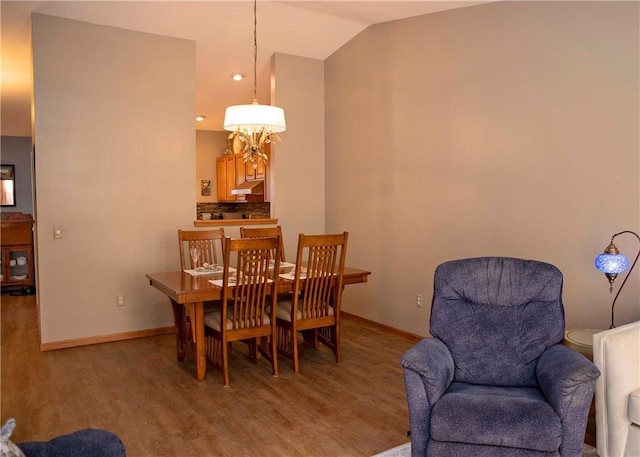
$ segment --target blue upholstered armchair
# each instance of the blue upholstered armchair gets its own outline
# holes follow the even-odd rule
[[[562,299],[562,273],[555,267],[546,263],[510,258],[485,257],[446,262],[436,268],[430,326],[433,337],[420,341],[402,356],[410,419],[412,456],[456,457],[467,456],[479,457],[490,456],[581,457],[588,413],[599,371],[584,356],[562,345],[565,327]]]

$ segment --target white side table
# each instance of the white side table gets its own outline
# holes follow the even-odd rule
[[[591,361],[593,361],[593,335],[602,331],[602,329],[573,329],[565,332],[565,345],[581,353]]]

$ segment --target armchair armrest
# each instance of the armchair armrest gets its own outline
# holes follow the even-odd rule
[[[401,362],[404,372],[404,377],[408,403],[411,434],[412,456],[425,456],[427,443],[429,440],[429,429],[431,410],[432,406],[443,394],[452,382],[454,373],[454,364],[452,356],[444,343],[436,338],[428,338],[418,342],[402,356]]]
[[[595,387],[595,382],[600,373],[593,363],[577,352],[560,344],[556,344],[545,351],[539,359],[536,369],[537,380],[547,400],[561,419],[564,438],[560,450],[562,456],[580,456],[585,433],[587,418]]]
[[[600,373],[593,363],[577,352],[561,344],[557,344],[547,349],[539,359],[536,369],[537,380],[547,400],[563,421],[576,400],[575,395],[584,394],[587,406],[591,402],[593,395],[593,386]]]
[[[429,338],[421,340],[417,343],[402,356],[401,360],[401,364],[405,370],[413,371],[420,376],[424,384],[429,404],[433,405],[447,389],[453,379],[454,371],[454,361],[448,349],[444,343],[436,338]]]

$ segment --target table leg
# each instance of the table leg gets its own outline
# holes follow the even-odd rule
[[[184,317],[183,306],[179,304],[173,300],[171,300],[173,309],[175,326],[177,330],[176,334],[177,342],[177,360],[180,362],[184,361],[185,355],[186,354],[184,346]]]
[[[196,355],[195,353],[196,363],[196,378],[200,381],[204,380],[206,373],[205,337],[204,322],[204,302],[195,302],[193,310],[192,331],[195,337]]]

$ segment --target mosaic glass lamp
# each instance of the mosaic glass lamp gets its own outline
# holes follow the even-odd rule
[[[631,234],[635,236],[640,244],[640,236],[632,231],[623,231],[613,235],[609,244],[605,249],[603,253],[597,256],[595,260],[595,267],[600,271],[604,273],[608,280],[610,285],[610,294],[613,290],[613,284],[619,273],[629,270],[615,296],[611,306],[611,326],[608,328],[614,328],[614,314],[615,304],[619,295],[625,284],[630,274],[633,270],[640,256],[640,248],[630,268],[628,258],[620,253],[618,249],[613,242],[616,237],[623,234]]]

